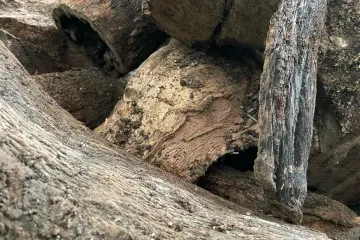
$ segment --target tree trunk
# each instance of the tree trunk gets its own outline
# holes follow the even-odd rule
[[[326,0],[288,0],[282,2],[271,20],[270,27],[267,39],[266,56],[261,82],[259,103],[260,107],[259,112],[260,133],[258,158],[255,163],[255,175],[260,184],[271,194],[275,194],[280,203],[294,213],[294,222],[301,222],[301,209],[306,196],[307,188],[306,172],[311,145],[316,94],[317,54],[319,42],[319,33],[323,28],[327,4]]]
[[[324,234],[295,226],[274,223],[250,216],[242,215],[243,210],[206,192],[139,161],[94,135],[66,112],[37,85],[11,53],[0,43],[0,202],[0,235],[6,239],[47,239],[51,238],[62,239],[237,239],[241,238],[272,239],[328,239]]]
[[[280,0],[255,1],[247,0],[231,0],[211,1],[201,0],[195,1],[185,0],[181,1],[171,0],[151,0],[147,1],[148,9],[154,19],[162,28],[168,32],[171,37],[175,38],[189,46],[208,45],[216,40],[217,44],[226,44],[247,45],[258,48],[263,48],[265,41],[270,19],[273,14],[276,10]]]
[[[252,210],[251,214],[262,216],[266,216],[270,219],[269,214],[272,214],[271,208],[273,199],[268,198],[259,184],[257,184],[253,173],[249,171],[245,172],[229,166],[228,160],[223,159],[211,166],[204,177],[199,181],[198,185],[211,192],[217,195],[225,198],[240,205]],[[331,239],[337,239],[358,240],[360,232],[360,225],[357,221],[357,215],[343,204],[339,202],[317,194],[309,193],[304,203],[304,212],[302,225],[311,227],[318,230],[326,233]]]
[[[116,104],[122,97],[126,82],[125,78],[120,79],[109,77],[96,68],[91,68],[89,69],[85,69],[36,75],[33,76],[34,80],[43,87],[44,90],[62,107],[70,113],[77,119],[90,128],[93,129],[103,123],[113,110]]]
[[[167,36],[157,28],[155,24],[151,21],[150,17],[142,14],[141,1],[136,0],[124,1],[118,1],[66,0],[61,0],[59,5],[53,10],[53,16],[58,27],[63,30],[70,40],[76,44],[81,46],[84,52],[96,65],[107,73],[114,76],[123,75],[135,68],[163,43]]]

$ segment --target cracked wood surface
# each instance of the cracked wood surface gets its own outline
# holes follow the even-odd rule
[[[65,239],[287,239],[327,239],[326,235],[302,227],[278,224],[250,216],[246,216],[241,208],[167,174],[125,153],[94,135],[55,103],[33,80],[11,53],[0,43],[0,237],[7,239],[42,239],[58,237]]]
[[[258,158],[255,163],[255,174],[258,181],[267,191],[276,196],[280,203],[294,213],[290,220],[296,222],[301,221],[302,214],[301,209],[305,199],[307,190],[307,183],[306,174],[311,145],[316,94],[317,58],[320,32],[323,28],[325,19],[327,0],[283,0],[271,21],[267,39],[264,67],[261,79],[259,103],[260,107],[259,112],[260,133]]]

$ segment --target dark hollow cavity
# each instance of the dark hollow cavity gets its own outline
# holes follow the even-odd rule
[[[233,168],[242,172],[246,172],[249,171],[253,172],[254,170],[254,163],[257,156],[258,149],[257,146],[250,146],[246,148],[241,150],[235,150],[220,157],[209,167],[204,176],[205,177],[206,177],[208,173],[220,166],[225,165]],[[200,177],[199,183],[201,182],[201,178]]]
[[[97,33],[90,25],[87,21],[78,18],[74,16],[63,13],[61,13],[59,19],[61,27],[66,35],[72,42],[81,47],[81,49],[85,55],[89,57],[95,65],[111,76],[118,77],[120,76],[120,74],[116,67],[118,64],[115,55],[108,46],[101,38]]]
[[[216,161],[223,164],[234,168],[242,172],[251,171],[253,172],[254,168],[254,162],[257,156],[257,154],[258,148],[255,146],[251,146],[247,148],[242,150],[236,150],[231,153],[225,154]]]
[[[217,195],[226,199],[230,199],[226,192],[220,191],[218,189],[214,188],[213,181],[218,178],[222,176],[222,174],[231,174],[231,176],[241,176],[246,177],[248,171],[253,172],[254,168],[254,164],[257,154],[258,148],[255,146],[251,146],[247,148],[240,150],[236,150],[231,153],[226,154],[222,156],[214,163],[208,168],[204,176],[197,181],[197,185]],[[238,175],[236,172],[242,172],[243,174]],[[236,181],[243,181],[240,179],[236,179]]]
[[[359,204],[357,205],[353,205],[347,206],[352,210],[359,216],[360,216],[360,205]]]

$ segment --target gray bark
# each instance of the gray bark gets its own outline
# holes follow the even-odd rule
[[[275,223],[250,216],[243,215],[244,211],[240,208],[165,173],[119,150],[102,139],[95,136],[66,112],[38,86],[11,53],[0,43],[0,238],[11,239],[152,239],[328,239],[324,234],[312,231],[305,228]]]
[[[316,94],[317,57],[319,41],[319,33],[323,28],[325,18],[327,2],[326,0],[283,0],[271,21],[267,39],[264,68],[261,79],[259,103],[260,107],[259,111],[260,133],[258,158],[255,163],[255,174],[258,181],[269,193],[274,194],[280,204],[295,214],[290,221],[299,222],[302,217],[301,209],[305,199],[307,190],[306,174],[311,144]]]

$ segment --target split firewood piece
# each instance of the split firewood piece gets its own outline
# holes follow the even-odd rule
[[[122,97],[126,82],[125,78],[117,79],[106,75],[96,68],[92,68],[88,69],[83,69],[37,75],[33,76],[37,83],[41,85],[46,92],[57,101],[60,105],[77,119],[82,122],[87,126],[92,129],[98,126],[108,117],[118,101]]]
[[[61,0],[59,5],[54,9],[53,14],[57,26],[64,31],[70,40],[81,47],[84,52],[96,65],[108,74],[116,76],[125,74],[139,65],[166,40],[167,35],[159,30],[150,17],[142,13],[141,1],[134,0],[126,1],[109,1],[73,0]]]
[[[245,52],[241,53],[230,51],[238,60],[229,60],[214,52],[207,53],[190,48],[175,40],[171,40],[169,44],[161,48],[147,59],[131,76],[124,92],[124,97],[118,104],[110,117],[96,130],[112,142],[123,147],[128,151],[152,163],[189,181],[195,181],[204,174],[208,167],[220,156],[229,152],[255,145],[258,138],[256,131],[257,127],[257,103],[261,66],[249,57],[247,61],[238,56],[246,56]],[[222,48],[220,53],[225,54]]]
[[[300,222],[302,215],[301,209],[306,196],[307,188],[306,172],[311,145],[316,94],[317,63],[319,39],[319,32],[324,28],[327,0],[283,0],[278,10],[272,18],[268,34],[265,54],[266,56],[262,75],[259,102],[259,121],[260,133],[258,158],[255,163],[255,175],[258,181],[270,194],[274,194],[282,207],[284,207],[294,214],[293,222]]]

